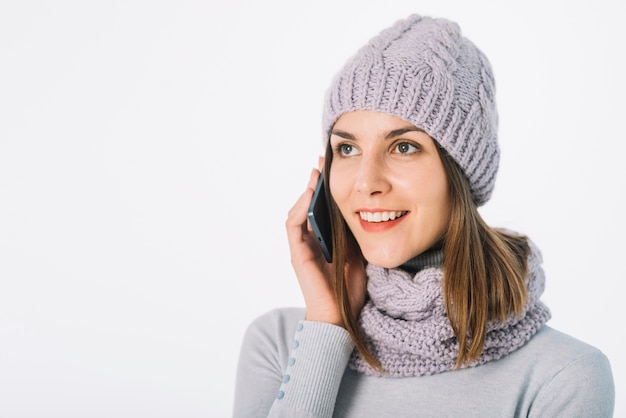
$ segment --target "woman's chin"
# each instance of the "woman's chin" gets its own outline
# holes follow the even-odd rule
[[[381,253],[381,251],[375,251],[371,252],[363,252],[363,256],[368,263],[379,267],[386,268],[395,268],[401,265],[410,259],[411,257],[407,258],[400,256],[396,254],[392,255]]]

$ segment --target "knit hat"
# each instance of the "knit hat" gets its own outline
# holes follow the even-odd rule
[[[462,35],[458,25],[448,20],[412,15],[406,19],[399,21],[373,38],[352,57],[335,77],[326,96],[323,117],[323,130],[326,142],[335,122],[344,113],[356,110],[373,110],[398,116],[429,134],[461,167],[469,181],[474,200],[479,206],[488,201],[493,191],[499,160],[497,137],[498,118],[495,102],[495,83],[490,65],[486,57],[475,45]]]

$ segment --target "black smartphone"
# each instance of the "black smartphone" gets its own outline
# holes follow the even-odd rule
[[[308,210],[308,219],[311,225],[314,234],[321,248],[323,255],[328,263],[332,263],[332,234],[330,216],[324,185],[324,177],[323,172],[321,172]]]

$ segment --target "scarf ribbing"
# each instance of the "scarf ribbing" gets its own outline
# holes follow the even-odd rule
[[[384,376],[401,377],[428,375],[452,370],[455,366],[459,345],[445,311],[442,292],[443,284],[443,270],[439,267],[429,267],[412,274],[398,268],[390,269],[367,265],[369,299],[361,311],[359,322],[367,347],[384,369]],[[472,367],[501,358],[523,346],[550,318],[550,311],[539,299],[544,290],[545,282],[540,251],[529,241],[531,251],[528,259],[527,302],[520,316],[509,316],[505,322],[492,321],[488,323],[484,350],[475,362],[465,367]],[[355,349],[349,363],[351,368],[359,372],[371,375],[381,375],[368,364]]]

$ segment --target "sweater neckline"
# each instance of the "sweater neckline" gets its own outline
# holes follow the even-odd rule
[[[439,249],[435,249],[431,250],[428,250],[418,255],[407,261],[400,266],[398,268],[408,273],[414,274],[426,268],[438,268],[442,267],[443,263],[443,250]]]

